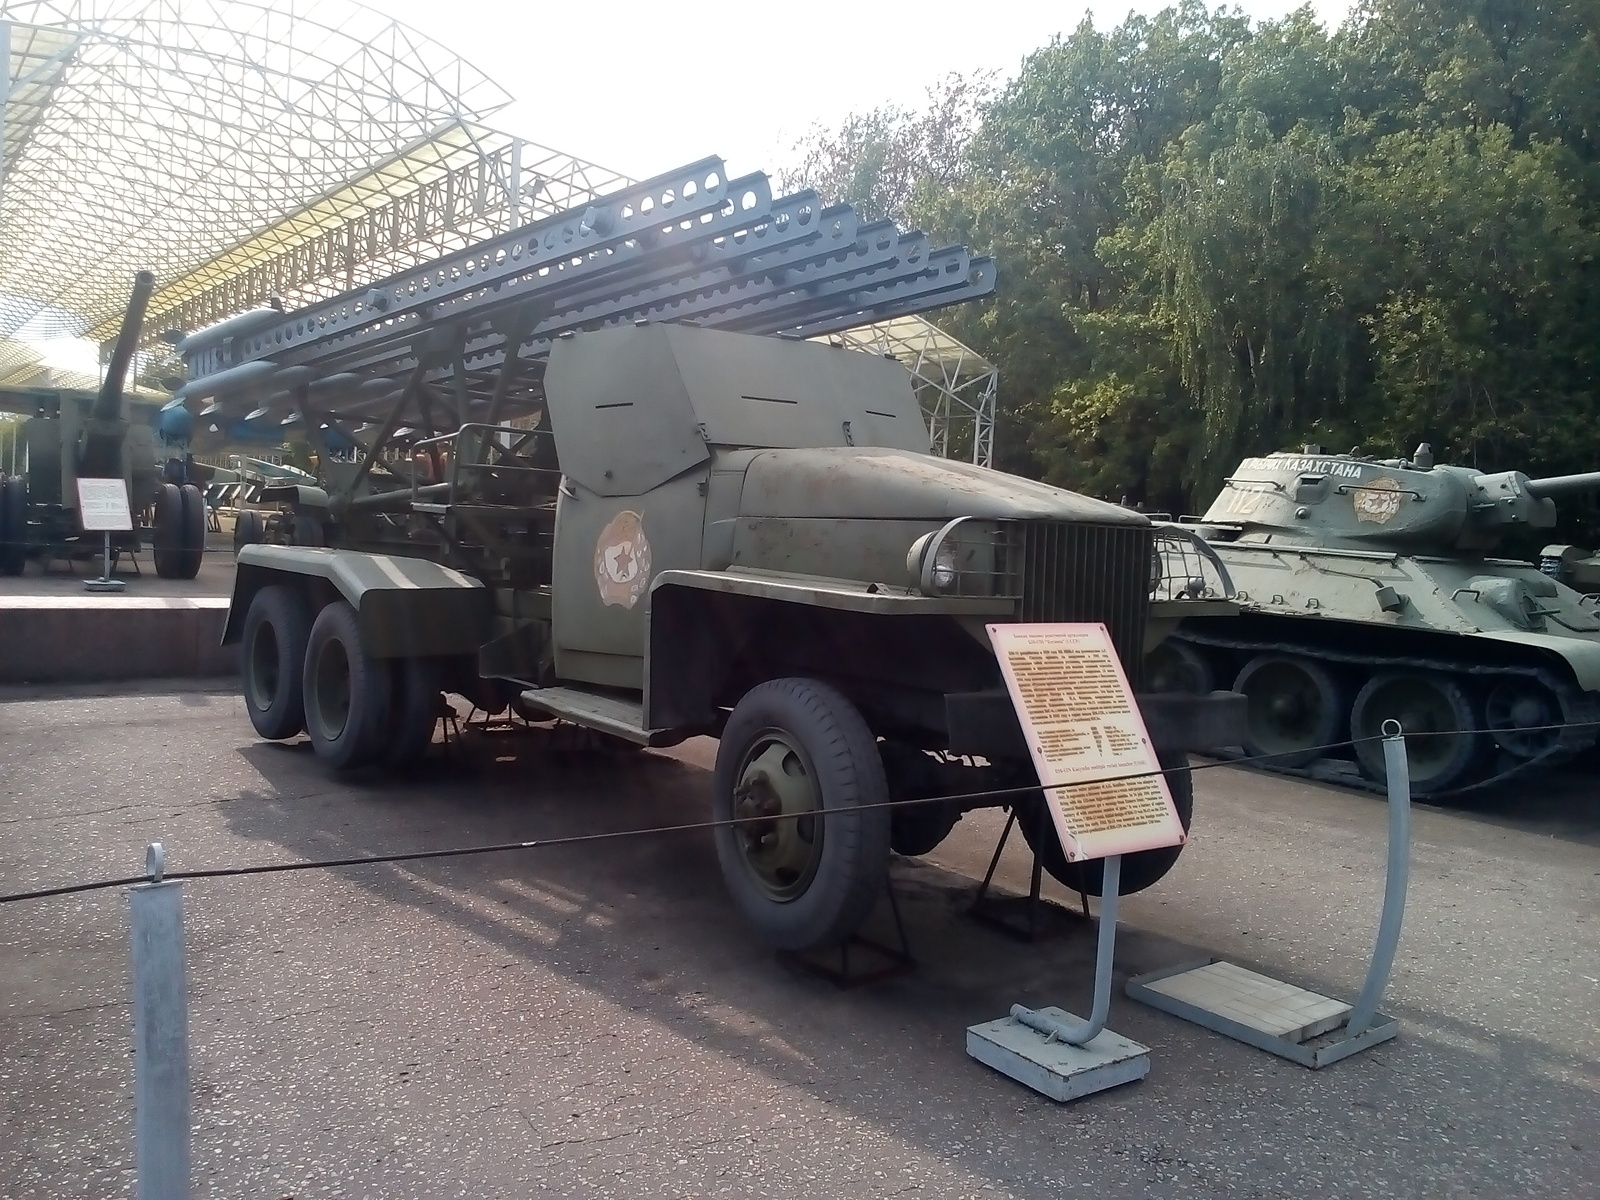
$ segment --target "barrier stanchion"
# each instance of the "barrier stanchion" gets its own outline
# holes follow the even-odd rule
[[[1408,883],[1410,832],[1410,782],[1403,731],[1397,721],[1387,720],[1383,728],[1389,809],[1387,865],[1383,905],[1374,951],[1360,995],[1354,1006],[1214,958],[1133,977],[1125,987],[1128,997],[1316,1070],[1398,1035],[1398,1021],[1376,1011],[1390,975],[1400,935]]]
[[[147,850],[147,868],[151,881],[130,886],[135,1082],[136,1200],[188,1200],[190,1181],[190,1089],[182,889],[179,881],[163,880],[164,854],[160,843],[152,843]]]

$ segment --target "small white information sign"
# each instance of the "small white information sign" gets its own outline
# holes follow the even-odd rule
[[[1068,861],[1079,861],[1180,844],[1186,839],[1164,776],[1156,774],[1159,764],[1121,663],[1104,624],[992,624],[987,627]]]
[[[130,531],[133,527],[126,482],[120,478],[78,478],[77,483],[81,524],[84,531]]]

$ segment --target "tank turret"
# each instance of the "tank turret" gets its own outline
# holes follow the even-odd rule
[[[1493,551],[1514,527],[1548,528],[1556,524],[1556,498],[1600,489],[1600,472],[1533,479],[1518,471],[1487,473],[1464,467],[1435,464],[1430,447],[1424,442],[1411,459],[1378,459],[1326,453],[1311,445],[1299,453],[1280,452],[1243,461],[1203,517],[1204,522],[1239,527],[1238,540],[1313,544],[1335,548],[1386,550],[1438,554]]]
[[[1316,446],[1244,460],[1198,526],[1236,586],[1237,616],[1193,614],[1154,652],[1146,674],[1185,691],[1228,687],[1248,698],[1246,754],[1277,767],[1344,782],[1384,779],[1379,737],[1388,719],[1405,729],[1413,789],[1435,797],[1502,781],[1532,767],[1559,764],[1595,744],[1600,727],[1600,605],[1574,588],[1589,578],[1600,584],[1600,570],[1573,547],[1547,547],[1539,565],[1495,555],[1512,531],[1554,526],[1558,499],[1600,489],[1600,472],[1542,478],[1438,464],[1426,443],[1407,460],[1325,453]]]

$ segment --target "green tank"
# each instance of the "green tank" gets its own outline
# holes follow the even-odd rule
[[[1490,473],[1437,463],[1426,443],[1408,461],[1323,453],[1317,446],[1244,460],[1195,527],[1224,563],[1236,591],[1237,615],[1192,616],[1153,653],[1146,670],[1154,690],[1206,692],[1228,686],[1249,699],[1245,752],[1275,766],[1350,783],[1383,779],[1383,755],[1376,739],[1386,719],[1398,719],[1406,731],[1415,791],[1433,795],[1475,788],[1566,759],[1594,745],[1600,709],[1600,617],[1594,600],[1531,562],[1495,556],[1514,530],[1548,528],[1556,522],[1555,498],[1600,489],[1600,472],[1535,480],[1517,471]],[[1353,738],[1357,745],[1341,752],[1323,748]]]

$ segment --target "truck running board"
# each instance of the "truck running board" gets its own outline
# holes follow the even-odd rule
[[[643,746],[664,745],[676,740],[665,730],[647,730],[643,726],[643,705],[640,699],[567,687],[549,687],[525,690],[520,696],[524,703],[564,720]]]

